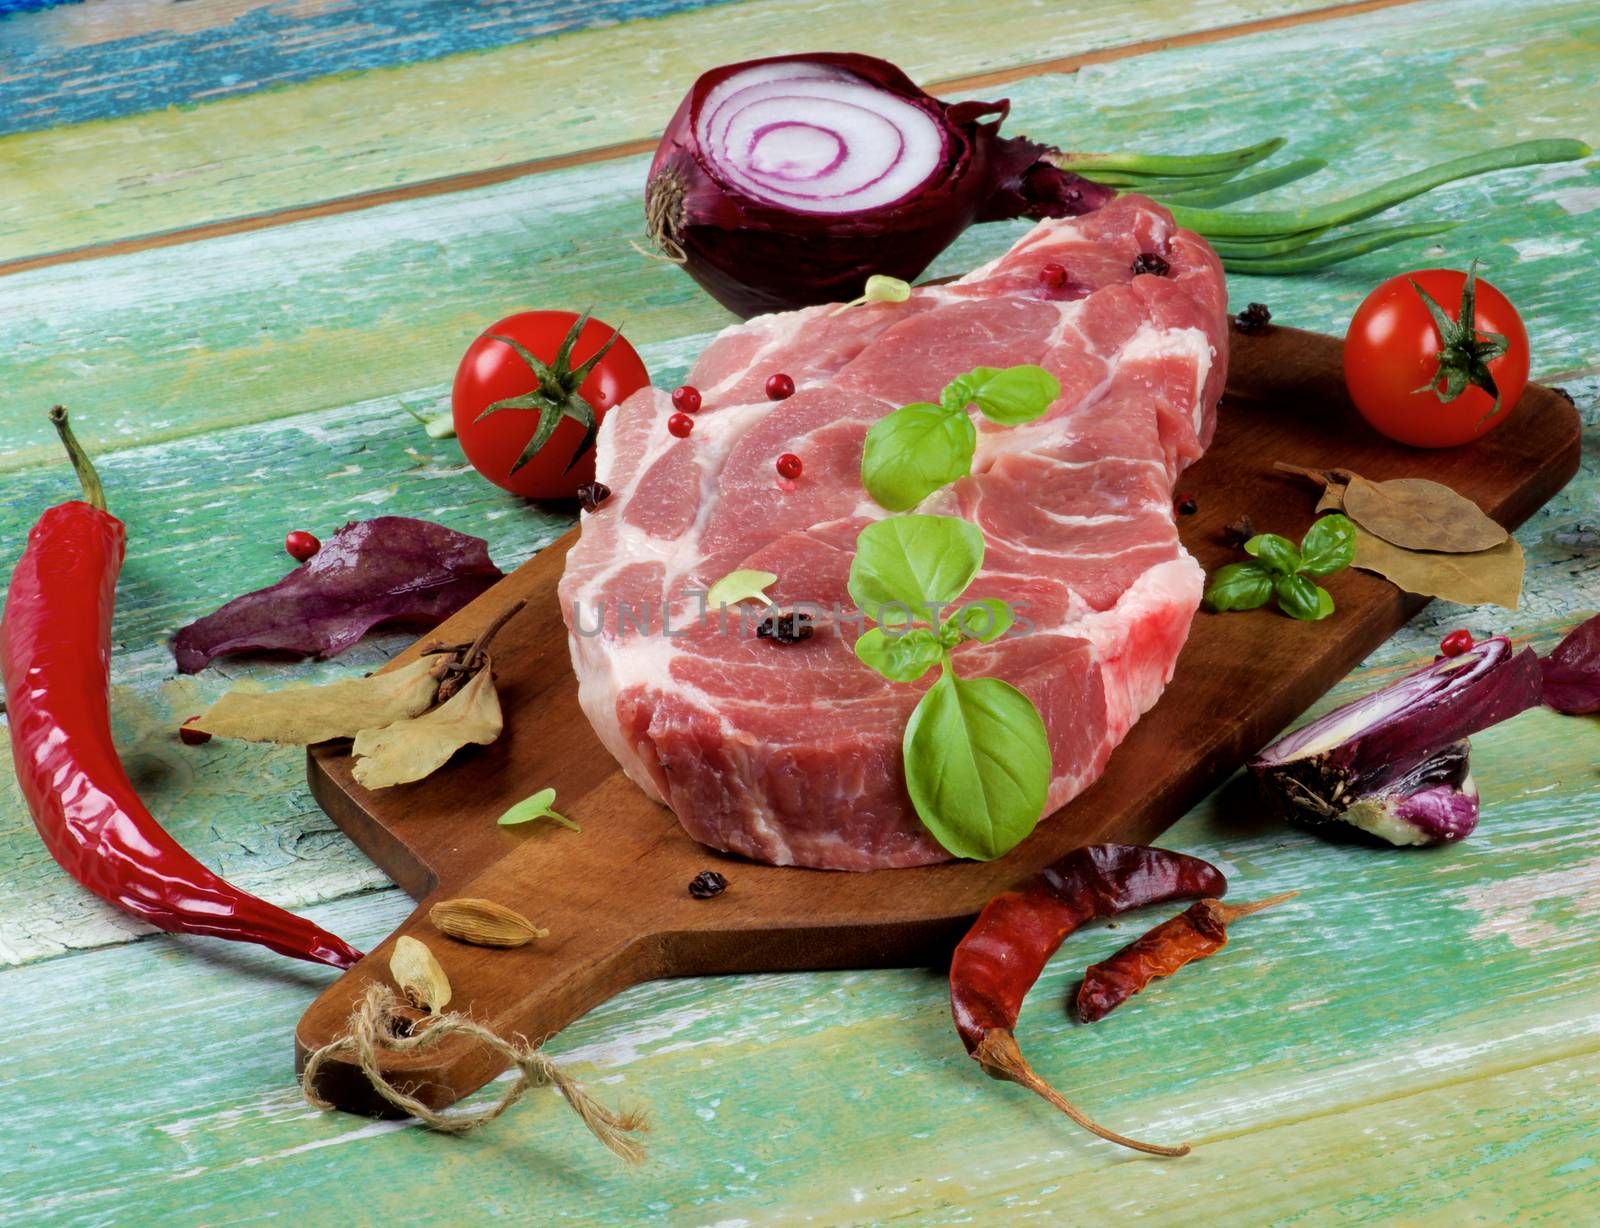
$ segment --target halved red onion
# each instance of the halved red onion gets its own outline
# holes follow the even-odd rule
[[[1440,660],[1380,690],[1345,705],[1274,742],[1249,764],[1268,807],[1283,817],[1316,828],[1341,823],[1395,843],[1438,843],[1461,838],[1476,825],[1478,802],[1468,774],[1467,737],[1539,704],[1542,691],[1539,661],[1531,650],[1515,653],[1506,637],[1494,637],[1480,642],[1460,656]]]
[[[760,63],[732,74],[710,90],[695,119],[695,135],[707,165],[724,180],[759,198],[804,212],[837,213],[871,209],[901,201],[940,171],[949,144],[943,123],[927,110],[865,83],[841,68],[805,62]]]
[[[1022,138],[1001,138],[997,131],[1009,108],[1007,101],[946,104],[920,90],[894,65],[866,55],[820,53],[764,59],[726,66],[704,73],[681,104],[658,148],[646,189],[647,224],[657,248],[677,260],[718,300],[740,315],[855,298],[873,273],[910,282],[973,221],[1066,216],[1095,210],[1115,193],[1041,160],[1049,148]]]

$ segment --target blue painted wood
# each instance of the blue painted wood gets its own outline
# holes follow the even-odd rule
[[[0,0],[0,134],[43,129],[247,93],[333,73],[393,66],[720,4],[729,0],[329,0],[296,4],[258,0],[150,5],[51,5],[48,0]]]

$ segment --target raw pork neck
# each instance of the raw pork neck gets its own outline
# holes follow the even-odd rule
[[[706,844],[771,863],[854,870],[917,865],[950,859],[917,820],[904,786],[900,741],[909,714],[936,671],[914,685],[890,683],[856,659],[846,582],[858,530],[886,513],[867,496],[858,477],[864,437],[871,423],[906,402],[936,400],[944,383],[974,367],[1038,363],[1059,378],[1062,393],[1043,419],[1011,429],[980,422],[974,471],[916,510],[965,516],[985,532],[986,565],[962,599],[1000,597],[1017,605],[1030,630],[956,650],[962,676],[998,675],[1026,692],[1044,716],[1054,760],[1048,814],[1096,779],[1117,744],[1167,685],[1203,589],[1203,572],[1179,544],[1171,504],[1176,477],[1210,442],[1226,366],[1225,287],[1212,250],[1147,199],[1125,195],[1091,216],[1039,224],[1000,259],[949,285],[918,288],[908,302],[771,314],[725,330],[707,348],[688,378],[704,397],[689,438],[669,434],[667,393],[643,389],[605,418],[598,440],[598,478],[614,493],[584,521],[559,589],[583,708],[605,745],[644,792],[670,805],[689,834]],[[788,645],[750,634],[758,620],[701,618],[703,593],[723,575],[747,567],[777,574],[768,594],[781,607],[812,602],[847,617],[819,619],[812,638]],[[768,376],[787,372],[798,391],[776,404],[763,393]],[[1131,272],[1140,253],[1156,253],[1170,266],[1166,276]],[[801,457],[805,472],[790,484],[773,467],[786,451]],[[1050,288],[1039,276],[1047,263],[1067,269],[1066,285]]]

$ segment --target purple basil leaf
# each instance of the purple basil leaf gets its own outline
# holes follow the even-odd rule
[[[443,621],[487,589],[503,575],[490,559],[485,541],[430,522],[406,517],[386,516],[348,524],[328,539],[316,555],[274,585],[231,600],[215,612],[178,630],[172,646],[180,672],[194,674],[218,656],[257,651],[321,657],[337,656],[377,625],[401,622],[429,627]]]
[[[1600,712],[1600,614],[1580,624],[1567,635],[1550,655],[1541,661],[1545,704],[1559,712],[1578,715]]]

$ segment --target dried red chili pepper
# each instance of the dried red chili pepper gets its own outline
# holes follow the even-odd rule
[[[1074,850],[1023,884],[990,900],[956,949],[950,969],[952,1015],[966,1049],[992,1077],[1011,1081],[1035,1092],[1081,1126],[1106,1139],[1148,1153],[1173,1156],[1187,1154],[1188,1146],[1169,1147],[1137,1141],[1103,1128],[1072,1105],[1032,1070],[1017,1047],[1014,1030],[1023,999],[1050,957],[1069,934],[1091,919],[1179,899],[1219,896],[1227,890],[1223,874],[1202,859],[1162,849],[1106,843]]]
[[[1085,1022],[1096,1022],[1154,980],[1174,973],[1188,963],[1210,956],[1227,944],[1226,926],[1239,918],[1286,901],[1299,893],[1291,891],[1249,904],[1229,905],[1215,899],[1202,899],[1183,912],[1157,926],[1104,961],[1088,967],[1076,998],[1078,1016]]]
[[[238,889],[196,861],[154,819],[140,801],[114,749],[108,710],[110,633],[116,581],[125,553],[125,525],[108,513],[99,477],[69,429],[65,409],[50,411],[83,487],[86,499],[64,502],[42,513],[12,576],[0,625],[0,655],[16,774],[42,839],[56,861],[81,884],[108,902],[161,929],[210,935],[258,943],[286,955],[346,969],[362,954],[330,932]]]

